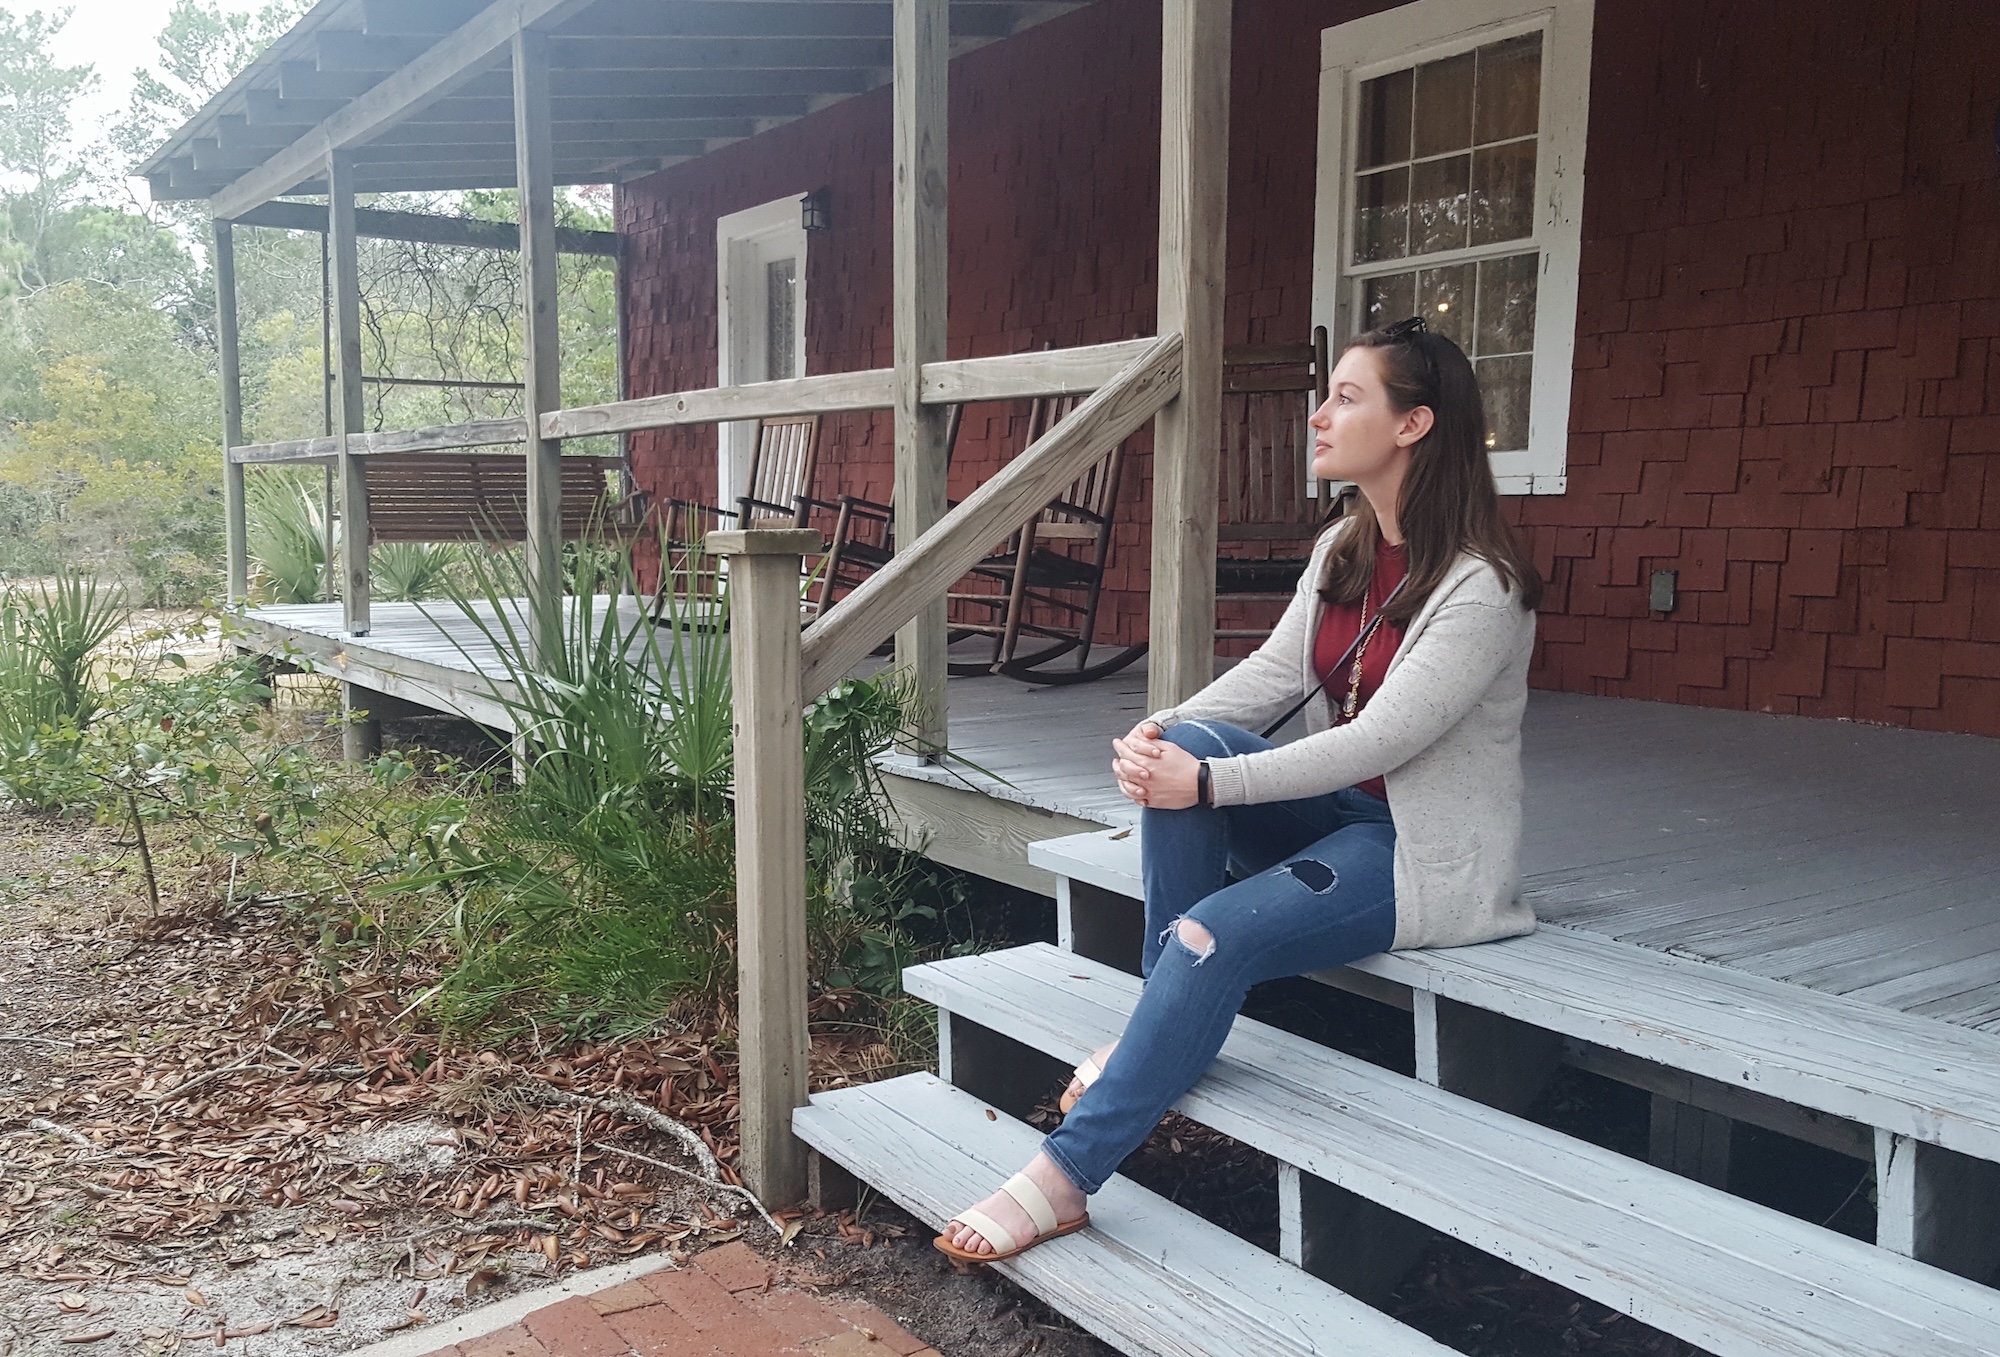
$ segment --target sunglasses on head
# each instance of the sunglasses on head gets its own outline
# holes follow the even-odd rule
[[[1385,337],[1393,342],[1409,345],[1419,353],[1425,365],[1431,390],[1436,392],[1440,381],[1438,367],[1430,346],[1422,340],[1431,333],[1425,317],[1421,315],[1415,315],[1387,326],[1382,330]]]

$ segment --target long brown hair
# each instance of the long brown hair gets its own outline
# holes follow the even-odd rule
[[[1409,469],[1402,486],[1396,517],[1407,544],[1408,582],[1384,612],[1385,622],[1406,626],[1442,582],[1462,553],[1485,560],[1530,611],[1539,606],[1544,582],[1503,515],[1487,454],[1483,402],[1470,361],[1452,340],[1407,323],[1357,334],[1344,347],[1372,349],[1389,399],[1398,413],[1427,405],[1435,416],[1430,431],[1412,447]],[[1342,532],[1331,553],[1320,594],[1327,603],[1352,605],[1362,600],[1372,580],[1381,532],[1373,506],[1359,494],[1348,514],[1354,525]]]

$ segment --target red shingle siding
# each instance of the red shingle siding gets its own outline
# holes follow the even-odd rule
[[[2000,734],[2000,216],[1992,122],[2000,97],[2000,39],[1978,5],[1922,3],[1604,0],[1597,11],[1567,495],[1509,501],[1550,581],[1533,681],[1570,690]],[[952,65],[952,351],[957,356],[1090,342],[1152,331],[1157,194],[1158,7],[1149,0],[1107,0]],[[715,378],[715,217],[822,184],[833,191],[834,230],[813,238],[808,270],[808,370],[828,372],[890,363],[889,92],[880,90],[623,189],[619,225],[632,236],[631,390],[640,394],[708,384]],[[1289,341],[1309,333],[1319,31],[1380,5],[1238,0],[1234,59],[1226,332],[1230,342]],[[1106,610],[1108,639],[1144,636],[1151,462],[1141,434],[1126,476]],[[830,419],[824,487],[887,497],[893,460],[887,416]],[[703,431],[635,438],[639,474],[661,494],[713,495],[714,435]],[[967,419],[951,484],[962,495],[1018,446],[1024,410],[990,407]],[[1648,612],[1649,574],[1679,571],[1680,607],[1664,618]]]
[[[1510,503],[1553,568],[1551,600],[1584,626],[1544,625],[1535,682],[1584,692],[1882,721],[2000,735],[2000,678],[1986,648],[2000,639],[2000,226],[1992,122],[2000,97],[2000,43],[1990,22],[1963,6],[1835,4],[1600,4],[1596,27],[1569,495]],[[1677,569],[1681,606],[1645,624],[1648,574]],[[1543,542],[1587,522],[1602,527],[1588,552],[1550,552]],[[1774,86],[1770,71],[1811,72]]]

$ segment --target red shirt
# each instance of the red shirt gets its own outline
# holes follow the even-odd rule
[[[1313,664],[1328,693],[1333,706],[1335,724],[1342,724],[1341,710],[1352,684],[1352,659],[1336,674],[1332,671],[1362,629],[1362,604],[1326,605],[1314,645]],[[1403,627],[1383,622],[1371,639],[1363,656],[1358,712],[1379,688],[1403,636]],[[1378,543],[1375,567],[1366,598],[1366,615],[1371,621],[1378,615],[1382,603],[1406,575],[1406,553],[1403,545],[1391,545],[1384,540]],[[1359,784],[1357,789],[1386,800],[1385,781],[1379,776]]]

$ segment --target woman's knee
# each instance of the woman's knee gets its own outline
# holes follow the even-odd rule
[[[1189,915],[1183,915],[1161,930],[1159,938],[1161,945],[1173,945],[1186,960],[1197,967],[1211,958],[1215,953],[1217,945],[1214,935],[1203,923]]]
[[[1272,747],[1270,742],[1244,729],[1227,723],[1201,720],[1191,720],[1178,723],[1163,732],[1161,739],[1177,746],[1197,758],[1220,758],[1261,751]]]

